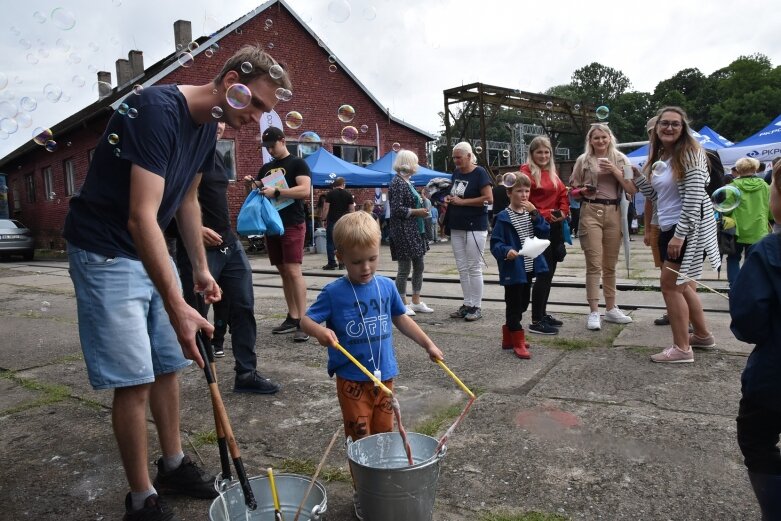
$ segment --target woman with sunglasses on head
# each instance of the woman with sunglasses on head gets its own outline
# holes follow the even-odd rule
[[[604,316],[606,321],[621,324],[631,323],[632,319],[621,311],[616,304],[616,268],[622,239],[620,201],[627,194],[634,194],[637,190],[631,180],[624,179],[624,166],[630,165],[629,159],[615,148],[616,138],[605,123],[592,124],[586,136],[584,153],[576,161],[570,181],[574,188],[573,197],[580,198],[581,206],[578,235],[586,260],[586,296],[590,311],[587,321],[587,330],[600,330],[599,296],[600,278],[602,284],[606,311]]]
[[[570,213],[567,188],[558,176],[554,162],[552,144],[546,136],[537,136],[530,142],[527,162],[520,167],[520,172],[531,180],[530,202],[536,207],[540,214],[550,225],[550,244],[543,253],[549,271],[538,273],[532,287],[531,301],[532,305],[532,322],[528,328],[530,333],[549,335],[557,334],[563,323],[546,312],[553,278],[558,262],[562,261],[566,253],[562,229],[562,223]]]
[[[447,226],[450,230],[451,242],[464,298],[461,308],[450,314],[451,318],[462,318],[469,322],[482,318],[481,309],[483,290],[483,252],[487,238],[488,220],[487,206],[493,203],[491,178],[486,170],[476,164],[476,158],[469,142],[460,142],[453,148],[452,159],[455,166],[450,194],[446,199],[447,205]]]
[[[646,197],[657,203],[657,214],[660,228],[659,248],[663,263],[660,282],[673,337],[673,345],[660,353],[651,356],[652,362],[677,363],[694,362],[692,347],[710,348],[715,346],[715,340],[708,329],[700,300],[693,280],[701,277],[704,254],[708,256],[714,270],[718,269],[721,262],[717,242],[717,229],[711,202],[705,190],[708,179],[708,169],[706,156],[701,146],[691,135],[685,112],[680,107],[665,107],[660,110],[650,140],[648,159],[643,170],[644,176],[636,177],[634,182]],[[689,321],[693,325],[694,333],[688,333]]]

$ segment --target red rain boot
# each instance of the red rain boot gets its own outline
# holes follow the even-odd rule
[[[526,346],[525,337],[525,333],[524,329],[519,331],[511,331],[510,333],[512,341],[512,346],[515,356],[522,359],[530,359],[531,355],[528,350]]]
[[[511,332],[509,330],[507,325],[502,325],[502,349],[507,350],[512,349],[513,347],[511,336]]]

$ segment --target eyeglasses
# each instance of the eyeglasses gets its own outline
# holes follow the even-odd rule
[[[658,122],[659,127],[665,128],[670,127],[674,129],[681,128],[683,124],[679,121],[674,121],[662,120]]]

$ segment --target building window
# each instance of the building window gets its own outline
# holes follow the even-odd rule
[[[34,203],[36,200],[36,188],[35,177],[33,173],[25,175],[25,183],[28,203]]]
[[[236,180],[235,151],[235,143],[233,140],[225,139],[220,139],[217,143],[217,153],[222,157],[224,165],[227,171],[229,180],[234,181]]]
[[[55,196],[53,180],[51,167],[46,167],[42,170],[44,185],[44,194],[45,200],[53,200]]]
[[[65,187],[65,196],[72,196],[75,191],[75,168],[72,159],[67,159],[64,163],[64,173],[65,177],[64,181]]]
[[[310,144],[306,144],[300,145],[299,143],[286,141],[286,146],[290,154],[297,157],[305,158],[310,155],[318,151],[322,147],[322,143]]]
[[[334,155],[350,163],[364,167],[376,161],[376,149],[373,147],[368,147],[348,145],[334,145]]]

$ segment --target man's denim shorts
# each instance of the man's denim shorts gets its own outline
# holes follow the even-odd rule
[[[185,359],[160,295],[154,286],[141,262],[121,257],[109,257],[84,250],[68,244],[69,271],[76,291],[80,340],[90,382],[95,390],[140,385],[154,382],[155,376],[178,371],[192,363]],[[179,277],[171,260],[172,270]]]

